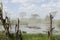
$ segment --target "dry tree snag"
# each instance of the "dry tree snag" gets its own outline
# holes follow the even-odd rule
[[[54,28],[52,26],[53,19],[55,15],[57,12],[58,11],[52,11],[54,12],[50,12],[50,29],[48,33],[49,39],[47,40],[52,40],[52,32]]]
[[[20,29],[19,31],[19,18],[18,20],[18,24],[15,25],[15,40],[18,40],[16,39],[21,40],[22,40],[22,34]]]

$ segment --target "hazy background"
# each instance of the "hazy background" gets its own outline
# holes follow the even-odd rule
[[[43,33],[44,32],[46,33],[47,30],[49,29],[50,26],[50,20],[49,20],[50,18],[49,18],[49,14],[51,11],[57,11],[56,15],[55,16],[53,20],[53,27],[55,27],[55,30],[54,31],[56,30],[56,31],[59,31],[60,32],[59,29],[60,28],[60,0],[1,0],[3,4],[3,16],[5,17],[7,15],[10,18],[11,24],[13,28],[12,29],[13,32],[15,29],[14,29],[14,26],[17,23],[17,18],[19,18],[20,19],[20,26],[22,31],[26,31],[27,33]],[[3,30],[3,28],[0,29]],[[0,24],[1,24],[1,21]],[[5,12],[7,12],[5,13]],[[7,14],[6,14],[7,13]]]

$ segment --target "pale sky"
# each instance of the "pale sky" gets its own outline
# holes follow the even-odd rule
[[[8,15],[12,18],[19,18],[21,12],[24,12],[28,15],[25,17],[30,17],[30,15],[35,13],[36,14],[40,15],[40,18],[45,18],[46,16],[47,15],[48,15],[50,11],[56,10],[57,12],[56,16],[55,14],[55,19],[60,19],[60,0],[2,0],[4,10],[8,12]]]

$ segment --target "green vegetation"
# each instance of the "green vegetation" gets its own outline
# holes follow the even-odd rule
[[[48,36],[45,34],[23,34],[23,40],[48,40]],[[5,37],[3,32],[0,32],[0,40],[6,40],[6,37]],[[54,35],[53,40],[60,40],[60,37],[59,39],[60,35]],[[9,40],[14,40],[13,33],[9,38]]]
[[[47,35],[43,34],[45,35],[41,34],[23,34],[23,39],[26,40],[47,40]]]

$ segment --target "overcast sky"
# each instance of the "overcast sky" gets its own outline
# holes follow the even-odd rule
[[[45,16],[49,14],[50,11],[56,10],[57,12],[56,16],[55,14],[55,19],[60,19],[60,0],[2,0],[4,10],[8,12],[8,15],[12,18],[18,18],[19,17],[21,12],[23,12],[27,13],[27,16],[25,17],[30,17],[30,15],[36,13],[34,14],[39,14],[40,16],[40,18],[45,18]]]

